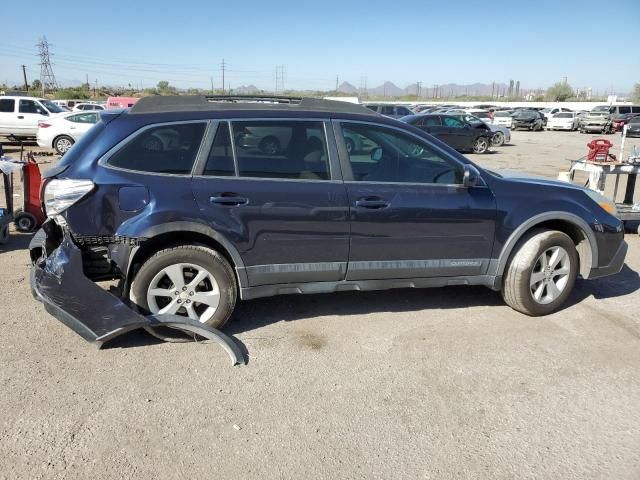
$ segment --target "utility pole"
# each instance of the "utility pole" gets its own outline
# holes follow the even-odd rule
[[[277,94],[284,91],[284,72],[285,66],[283,65],[277,65],[275,68],[275,94]]]
[[[29,92],[29,85],[27,80],[26,71],[26,65],[21,65],[23,73],[25,89],[25,91]]]
[[[495,81],[493,81],[492,86],[492,92],[491,97],[493,100],[495,93]]]
[[[416,84],[416,100],[419,100],[421,92],[422,81],[417,81]]]
[[[98,82],[97,78],[96,80],[95,78],[94,91],[94,98],[97,98]]]
[[[225,72],[226,66],[224,58],[223,58],[221,63],[222,81],[222,93],[224,96],[225,92]]]
[[[40,64],[41,68],[40,77],[42,88],[42,95],[44,96],[46,90],[56,90],[58,87],[52,67],[50,59],[49,46],[46,37],[43,36],[40,41],[36,46],[39,48]]]
[[[211,95],[215,94],[214,93],[213,77],[210,77],[211,85]]]
[[[339,77],[340,76],[336,75],[336,81],[335,88],[336,94],[338,93],[339,81]]]

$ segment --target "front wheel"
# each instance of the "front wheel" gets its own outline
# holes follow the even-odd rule
[[[17,230],[21,232],[34,232],[37,226],[37,221],[36,217],[32,214],[28,212],[21,211],[14,216],[14,224]]]
[[[488,150],[489,146],[489,144],[488,140],[484,137],[479,137],[474,140],[473,147],[473,152],[479,154],[484,153]]]
[[[499,147],[503,145],[505,141],[505,138],[503,133],[499,131],[494,133],[493,137],[491,142],[493,146]]]
[[[130,299],[134,307],[148,313],[161,315],[168,314],[186,316],[198,322],[206,324],[214,328],[220,328],[227,322],[235,307],[237,292],[237,286],[232,268],[221,254],[207,247],[195,245],[180,245],[158,251],[144,263],[133,280],[130,292]]]
[[[502,296],[507,304],[514,309],[531,316],[539,316],[551,313],[559,308],[569,296],[575,283],[579,267],[578,255],[574,244],[570,237],[560,231],[546,230],[534,230],[523,238],[515,248],[506,270],[503,282]]]

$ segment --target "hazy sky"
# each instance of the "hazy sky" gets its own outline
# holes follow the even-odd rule
[[[251,84],[270,90],[275,86],[275,65],[285,65],[284,84],[286,88],[334,89],[336,76],[359,87],[365,76],[370,88],[389,80],[401,87],[422,80],[424,88],[443,83],[504,82],[520,80],[523,88],[545,87],[566,76],[573,87],[590,87],[601,92],[611,88],[627,93],[640,78],[640,55],[636,46],[640,19],[640,0],[594,1],[449,0],[341,1],[190,1],[143,0],[99,2],[94,1],[29,1],[29,20],[25,22],[24,8],[7,8],[2,15],[2,34],[0,38],[0,82],[22,83],[21,65],[26,64],[29,83],[40,75],[36,44],[42,34],[50,41],[55,75],[62,85],[81,84],[89,74],[90,83],[153,86],[161,79],[177,86],[210,88],[212,76],[215,88],[221,87],[221,59],[227,63],[226,82],[233,87]]]

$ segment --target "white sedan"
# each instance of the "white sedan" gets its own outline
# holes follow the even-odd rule
[[[493,123],[497,125],[503,126],[507,128],[511,128],[513,120],[511,116],[513,112],[509,110],[502,111],[494,111]]]
[[[547,130],[577,130],[579,126],[578,123],[578,118],[576,112],[561,112],[555,114],[549,118],[546,127]]]
[[[89,112],[83,113],[75,112],[71,112],[38,122],[37,142],[40,147],[49,148],[53,148],[61,155],[67,152],[77,140],[99,120],[99,112]]]

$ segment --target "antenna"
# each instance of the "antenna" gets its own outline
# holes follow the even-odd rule
[[[42,88],[42,96],[47,91],[57,90],[58,86],[53,72],[52,65],[50,60],[49,45],[45,36],[44,35],[36,46],[39,48],[40,63],[41,69],[40,76],[40,80]]]

